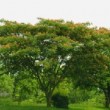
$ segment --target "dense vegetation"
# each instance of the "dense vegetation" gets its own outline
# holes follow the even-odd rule
[[[69,103],[76,103],[86,101],[95,97],[98,95],[100,99],[101,103],[105,103],[105,107],[109,108],[110,102],[110,42],[110,30],[103,28],[99,28],[91,27],[89,23],[80,23],[76,24],[72,22],[66,22],[62,20],[54,20],[42,19],[40,18],[38,23],[34,25],[3,20],[0,21],[0,81],[0,97],[9,97],[20,104],[21,102],[26,100],[30,100],[34,101],[38,103],[43,103],[47,102],[48,107],[52,106],[52,96],[55,94],[61,94],[69,97]],[[105,102],[102,101],[105,100]]]

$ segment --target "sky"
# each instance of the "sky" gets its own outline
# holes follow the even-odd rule
[[[63,19],[66,21],[72,21],[76,23],[83,22],[89,22],[98,27],[103,27],[110,28],[110,0],[0,0],[0,19],[3,18],[7,20],[18,21],[18,22],[31,23],[33,24],[38,22],[38,17],[42,18],[53,19]]]

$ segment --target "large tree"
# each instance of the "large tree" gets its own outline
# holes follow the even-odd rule
[[[5,68],[5,71],[10,73],[13,74],[19,74],[23,71],[27,71],[31,73],[30,74],[37,79],[40,89],[45,93],[47,101],[47,106],[51,106],[51,100],[52,94],[56,86],[65,79],[65,77],[69,75],[68,70],[69,64],[70,66],[70,60],[72,55],[72,51],[80,44],[76,41],[72,40],[67,36],[69,33],[69,28],[65,22],[61,20],[46,20],[42,19],[39,23],[33,26],[23,24],[19,24],[11,22],[0,27],[3,28],[4,26],[4,31],[9,25],[9,29],[14,26],[17,27],[20,25],[22,30],[18,31],[18,27],[14,32],[10,30],[8,34],[7,35],[7,30],[3,37],[0,37],[0,56],[1,64],[2,64],[1,68]],[[28,29],[28,33],[24,30]],[[30,28],[26,28],[29,26]],[[16,33],[17,30],[17,34]]]

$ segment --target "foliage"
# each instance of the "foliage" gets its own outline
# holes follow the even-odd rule
[[[61,94],[65,96],[69,96],[70,93],[72,88],[74,88],[72,86],[72,82],[67,79],[66,79],[60,83],[55,89],[53,93],[53,95],[58,93]]]
[[[13,82],[14,88],[13,95],[13,99],[21,103],[22,101],[33,98],[34,96],[35,98],[38,91],[38,85],[36,80],[31,78],[29,73],[28,72],[24,73],[23,72],[19,74],[16,74],[14,77],[14,84]]]
[[[93,90],[91,91],[85,89],[75,88],[71,88],[69,95],[69,101],[72,103],[78,103],[86,101],[94,97],[95,95],[94,91]]]
[[[43,92],[39,89],[38,88],[36,96],[34,100],[36,102],[40,104],[42,103],[46,103],[46,100],[44,92]]]
[[[5,74],[1,76],[0,77],[0,97],[3,97],[8,96],[8,97],[12,95],[13,89],[13,80],[9,75],[5,75]]]

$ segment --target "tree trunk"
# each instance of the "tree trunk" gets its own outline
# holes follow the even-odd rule
[[[110,104],[109,97],[107,96],[105,96],[105,107],[108,108],[109,108],[109,102]]]
[[[110,101],[109,97],[109,93],[108,90],[104,90],[105,100],[105,107],[108,108],[109,108]]]
[[[15,100],[16,88],[17,84],[15,80],[14,81],[13,85],[14,85],[12,96],[13,99]]]
[[[47,107],[51,107],[52,102],[51,97],[52,99],[52,94],[47,93],[46,95]]]
[[[110,106],[110,84],[108,83],[107,82],[107,87],[108,99],[108,103],[107,101],[108,105],[108,109]]]

